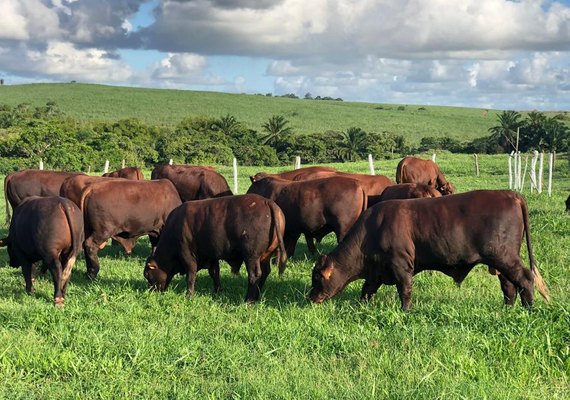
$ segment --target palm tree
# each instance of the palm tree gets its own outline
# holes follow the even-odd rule
[[[544,138],[541,144],[543,145],[544,149],[553,152],[559,151],[564,149],[566,143],[570,137],[569,128],[564,124],[558,120],[557,116],[553,117],[547,118],[544,124]]]
[[[521,114],[515,111],[510,110],[504,111],[498,115],[498,120],[499,124],[493,127],[489,128],[489,130],[492,134],[491,136],[503,149],[507,151],[516,149],[516,133],[518,128],[522,127],[524,123],[521,119]]]
[[[351,127],[346,130],[346,132],[341,132],[338,143],[338,154],[341,160],[346,161],[353,161],[359,158],[360,153],[364,152],[367,141],[367,134],[362,129],[355,127]]]
[[[223,133],[228,136],[230,136],[238,131],[241,125],[240,122],[232,115],[228,114],[221,117],[214,122],[212,128]]]
[[[263,129],[266,133],[262,138],[261,136],[262,144],[266,145],[275,146],[279,142],[292,133],[292,128],[288,126],[289,122],[284,116],[280,115],[273,115],[267,122],[262,125]]]

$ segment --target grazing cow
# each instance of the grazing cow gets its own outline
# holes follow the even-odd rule
[[[82,195],[80,208],[83,212],[85,224],[85,237],[84,248],[86,260],[88,277],[93,279],[97,276],[99,269],[99,264],[97,252],[102,244],[112,237],[117,236],[124,238],[137,238],[148,233],[153,249],[156,244],[159,235],[170,212],[181,204],[180,198],[173,184],[168,180],[140,181],[112,179],[108,181],[95,182],[89,185]]]
[[[428,198],[442,197],[442,194],[432,186],[426,185],[419,183],[407,183],[403,184],[398,184],[389,186],[378,196],[368,196],[368,207],[371,207],[376,204],[383,201],[399,199]]]
[[[367,207],[367,194],[358,181],[352,179],[340,177],[334,177],[307,181],[293,182],[278,178],[268,177],[252,184],[247,193],[255,193],[274,200],[286,216],[286,223],[284,239],[288,257],[293,256],[297,242],[301,234],[306,234],[308,244],[313,242],[310,238],[314,237],[319,240],[330,232],[335,232],[338,242],[342,240],[352,225]],[[314,249],[308,248],[312,253]]]
[[[103,177],[122,178],[133,180],[144,180],[144,176],[142,170],[137,167],[126,167],[110,172],[102,174]]]
[[[454,194],[455,190],[451,183],[447,181],[437,165],[432,160],[425,160],[413,157],[406,157],[400,161],[397,167],[396,178],[397,183],[423,183],[434,187],[444,195]]]
[[[566,203],[566,211],[569,212],[570,212],[570,194],[566,200],[565,205]]]
[[[54,285],[54,305],[63,307],[66,290],[76,258],[81,251],[84,235],[83,219],[80,209],[70,200],[55,196],[45,197],[32,196],[27,198],[18,206],[14,210],[13,218],[10,225],[8,237],[0,240],[0,246],[8,246],[8,252],[11,266],[16,267],[21,266],[25,282],[27,293],[31,293],[33,289],[33,263],[42,260],[44,265],[50,270]]]
[[[283,213],[273,201],[254,194],[243,195],[187,202],[175,209],[168,218],[154,253],[148,259],[145,268],[144,275],[151,286],[161,291],[165,290],[176,273],[186,274],[188,295],[193,295],[197,270],[207,268],[214,283],[215,293],[221,290],[219,275],[219,259],[225,260],[236,270],[245,261],[248,274],[248,287],[245,301],[252,302],[259,300],[262,287],[270,272],[270,260],[274,252],[278,252],[279,268],[280,274],[284,270],[286,259],[283,237],[285,226],[285,218]]]
[[[321,177],[329,177],[327,176],[320,176],[321,173],[334,173],[337,169],[333,167],[312,166],[314,167],[306,167],[275,174],[271,174],[263,172],[260,172],[250,177],[251,182],[253,183],[267,177],[275,177],[288,180],[306,180],[313,179]],[[303,177],[299,179],[295,179],[299,176]]]
[[[107,181],[113,179],[118,179],[121,181],[126,181],[126,179],[120,178],[116,178],[80,175],[74,175],[65,179],[62,184],[60,190],[60,196],[67,198],[74,202],[76,205],[81,206],[81,197],[83,193],[89,185],[95,182]],[[138,238],[123,238],[115,235],[111,240],[121,245],[127,254],[131,254]],[[104,248],[106,243],[102,243],[101,248]]]
[[[373,296],[381,284],[396,284],[403,309],[407,311],[411,307],[412,275],[426,269],[436,269],[453,278],[459,285],[476,264],[483,263],[498,271],[505,304],[513,305],[518,291],[524,306],[531,306],[534,300],[533,280],[542,296],[549,301],[548,292],[536,266],[531,244],[527,205],[522,196],[512,191],[479,190],[435,199],[395,200],[380,203],[365,212],[340,244],[329,254],[320,258],[313,269],[312,286],[309,297],[314,302],[319,303],[341,292],[348,283],[357,279],[365,279],[361,299],[367,299]],[[532,269],[525,269],[519,254],[524,233]]]
[[[184,165],[162,165],[154,168],[151,175],[151,179],[168,179],[173,183],[179,193],[181,200],[186,201],[226,196],[233,195],[225,178],[211,167],[207,167]]]
[[[73,173],[58,171],[36,170],[23,170],[8,174],[5,178],[4,183],[4,192],[6,204],[6,224],[10,223],[10,208],[8,203],[14,208],[18,206],[25,198],[33,196],[47,197],[48,196],[58,196],[60,191],[61,184],[67,177],[84,173]]]

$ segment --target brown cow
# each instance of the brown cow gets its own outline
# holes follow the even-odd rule
[[[14,208],[18,206],[25,198],[33,196],[47,197],[48,196],[58,196],[60,189],[62,183],[67,177],[84,173],[72,173],[59,171],[37,170],[23,170],[8,174],[5,178],[4,183],[4,192],[6,204],[6,224],[10,223],[10,208],[8,203]]]
[[[318,178],[323,177],[329,177],[327,176],[318,176],[322,173],[332,173],[336,171],[336,168],[332,167],[314,166],[312,167],[306,167],[274,174],[260,172],[250,177],[250,181],[253,183],[267,177],[275,177],[288,180],[306,180]],[[295,179],[295,178],[300,175],[304,177],[300,179]]]
[[[154,168],[151,175],[151,179],[169,179],[174,185],[179,193],[181,200],[186,201],[227,196],[232,194],[225,178],[211,167],[206,167],[186,165],[161,165]]]
[[[444,195],[449,195],[455,193],[455,188],[447,181],[437,165],[432,160],[425,160],[413,157],[406,157],[400,161],[397,167],[396,178],[397,183],[421,183],[433,186]]]
[[[76,258],[80,252],[84,236],[83,218],[80,209],[70,200],[55,196],[45,197],[32,196],[27,198],[18,206],[14,209],[14,213],[7,238],[0,240],[0,246],[8,246],[8,252],[11,266],[16,267],[21,266],[26,285],[26,292],[30,294],[33,290],[33,263],[42,260],[44,265],[50,270],[54,285],[54,305],[63,307],[66,290]]]
[[[80,175],[73,175],[64,180],[61,186],[59,195],[69,199],[81,208],[81,197],[83,193],[91,183],[117,179],[124,181],[127,179],[121,178],[116,178]],[[112,239],[113,243],[119,243],[123,248],[127,254],[131,254],[138,238],[123,238],[115,235]],[[106,243],[102,243],[101,248],[102,250],[104,248]]]
[[[243,195],[187,202],[175,209],[168,218],[154,253],[147,261],[144,274],[150,285],[159,290],[165,290],[176,273],[186,274],[188,295],[193,295],[197,270],[207,268],[214,283],[214,291],[218,293],[221,289],[219,274],[219,259],[225,260],[236,270],[244,261],[248,272],[248,288],[245,300],[250,303],[259,300],[262,287],[270,272],[270,259],[274,252],[278,252],[280,274],[284,271],[286,258],[283,237],[285,226],[285,218],[283,213],[273,201],[254,194]]]
[[[255,193],[274,200],[286,216],[286,223],[284,240],[288,256],[293,256],[297,242],[301,234],[306,234],[308,246],[311,236],[320,239],[330,232],[335,232],[338,242],[342,240],[352,225],[367,207],[367,194],[358,181],[348,178],[336,177],[305,181],[293,182],[278,178],[268,177],[252,184],[247,193]]]
[[[85,239],[84,246],[88,277],[93,279],[98,275],[99,265],[97,253],[101,245],[113,236],[119,236],[125,238],[136,238],[143,235],[148,234],[152,247],[154,248],[169,213],[181,203],[180,198],[173,184],[168,180],[140,181],[112,179],[112,180],[92,183],[83,193],[80,207],[83,211],[85,224]]]
[[[371,207],[376,204],[383,201],[398,199],[428,198],[442,197],[442,194],[432,186],[416,183],[408,183],[404,184],[398,184],[389,186],[378,196],[368,196],[368,207]]]
[[[309,296],[312,301],[319,303],[338,294],[349,282],[365,278],[361,298],[367,299],[373,296],[381,284],[396,284],[403,309],[408,310],[411,304],[412,276],[425,269],[436,269],[451,277],[459,285],[476,264],[483,263],[498,270],[505,303],[512,306],[518,291],[524,306],[531,306],[534,300],[533,280],[542,296],[549,300],[548,292],[536,266],[531,244],[527,205],[522,196],[512,191],[479,190],[435,199],[395,200],[380,203],[364,212],[343,241],[329,254],[320,258],[313,269],[312,288]],[[532,270],[525,269],[519,254],[524,233]]]
[[[110,172],[102,174],[103,177],[122,178],[133,180],[144,180],[144,176],[142,170],[137,167],[126,167]]]

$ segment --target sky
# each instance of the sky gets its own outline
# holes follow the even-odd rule
[[[522,110],[570,110],[570,0],[549,1],[535,0],[194,0],[0,0],[0,77],[7,84],[72,81],[127,86],[215,91],[235,93],[268,93],[339,97],[345,100],[381,103],[439,105]]]

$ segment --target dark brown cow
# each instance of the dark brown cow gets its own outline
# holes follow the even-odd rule
[[[108,180],[117,179],[124,181],[127,179],[121,178],[116,178],[80,175],[76,175],[68,177],[64,180],[61,186],[59,195],[69,199],[81,208],[81,198],[83,193],[89,185],[95,182],[108,181]],[[114,236],[112,239],[114,243],[119,243],[123,248],[127,254],[131,254],[138,238],[125,238]],[[102,243],[101,248],[102,250],[104,248],[106,243]]]
[[[442,197],[442,194],[432,186],[416,183],[408,183],[404,184],[398,184],[386,187],[380,196],[368,196],[368,207],[371,207],[376,204],[383,201],[398,199],[430,198]]]
[[[267,177],[252,184],[247,193],[255,193],[274,200],[286,216],[286,224],[284,240],[288,256],[293,256],[297,242],[301,234],[306,234],[308,244],[312,236],[319,240],[330,232],[335,232],[338,242],[342,240],[352,225],[367,207],[367,194],[358,181],[348,178],[336,177],[297,182],[293,182],[278,178]]]
[[[144,176],[142,170],[137,167],[126,167],[110,172],[102,174],[103,177],[122,178],[133,180],[144,180]]]
[[[309,296],[312,301],[319,303],[338,294],[349,282],[359,279],[365,279],[361,297],[367,299],[373,296],[381,284],[396,284],[403,309],[408,310],[411,304],[412,276],[425,269],[436,269],[451,277],[459,285],[476,264],[483,263],[498,270],[505,303],[512,306],[518,291],[524,306],[531,306],[534,300],[533,281],[543,297],[549,300],[548,292],[536,266],[531,244],[527,204],[521,195],[510,191],[487,191],[482,190],[434,199],[394,200],[380,203],[364,212],[346,237],[333,252],[320,258],[313,269],[312,288]],[[532,270],[525,269],[519,254],[524,233]]]
[[[0,240],[0,246],[8,246],[8,251],[11,267],[22,267],[27,293],[31,293],[33,289],[33,263],[42,260],[44,265],[49,269],[52,275],[54,286],[54,302],[56,306],[63,306],[66,290],[76,258],[80,252],[84,236],[83,218],[80,210],[72,201],[59,197],[39,197],[35,196],[26,198],[15,210],[7,238]]]
[[[84,246],[88,277],[93,279],[97,276],[99,269],[98,257],[97,253],[101,245],[113,236],[119,236],[125,238],[137,238],[148,233],[153,249],[156,244],[159,235],[170,212],[181,204],[180,198],[172,182],[164,179],[151,181],[114,180],[91,183],[84,192],[81,199],[81,207],[83,211],[85,224],[85,239]]]
[[[312,167],[306,167],[274,174],[260,172],[250,177],[251,182],[253,183],[262,179],[266,177],[275,177],[288,180],[306,180],[313,179],[321,177],[328,177],[326,176],[319,176],[322,172],[328,173],[335,172],[337,168],[331,167],[314,166]],[[295,178],[301,175],[304,177],[300,179]]]
[[[83,173],[73,173],[58,171],[36,170],[23,170],[8,174],[5,178],[4,183],[4,192],[6,204],[6,224],[10,223],[10,208],[8,203],[14,208],[18,206],[25,198],[33,196],[47,197],[48,196],[58,196],[62,182],[68,177],[74,175]]]
[[[151,175],[151,179],[167,179],[171,181],[178,191],[182,201],[187,201],[227,196],[232,194],[225,178],[211,167],[206,167],[186,165],[162,165],[154,168]]]
[[[444,195],[449,195],[455,193],[455,188],[447,181],[437,165],[432,160],[425,160],[413,157],[406,157],[400,161],[397,167],[396,178],[397,183],[421,183],[433,186]]]
[[[193,295],[197,270],[207,268],[214,283],[215,293],[221,290],[219,274],[219,260],[225,260],[236,270],[245,261],[248,274],[248,287],[245,301],[252,302],[259,300],[262,288],[270,272],[270,260],[274,252],[278,252],[279,268],[280,273],[284,271],[286,258],[283,237],[285,226],[285,218],[283,213],[273,201],[254,194],[186,202],[172,212],[164,228],[154,253],[147,261],[144,274],[150,285],[159,290],[165,290],[176,273],[186,274],[188,295]]]

